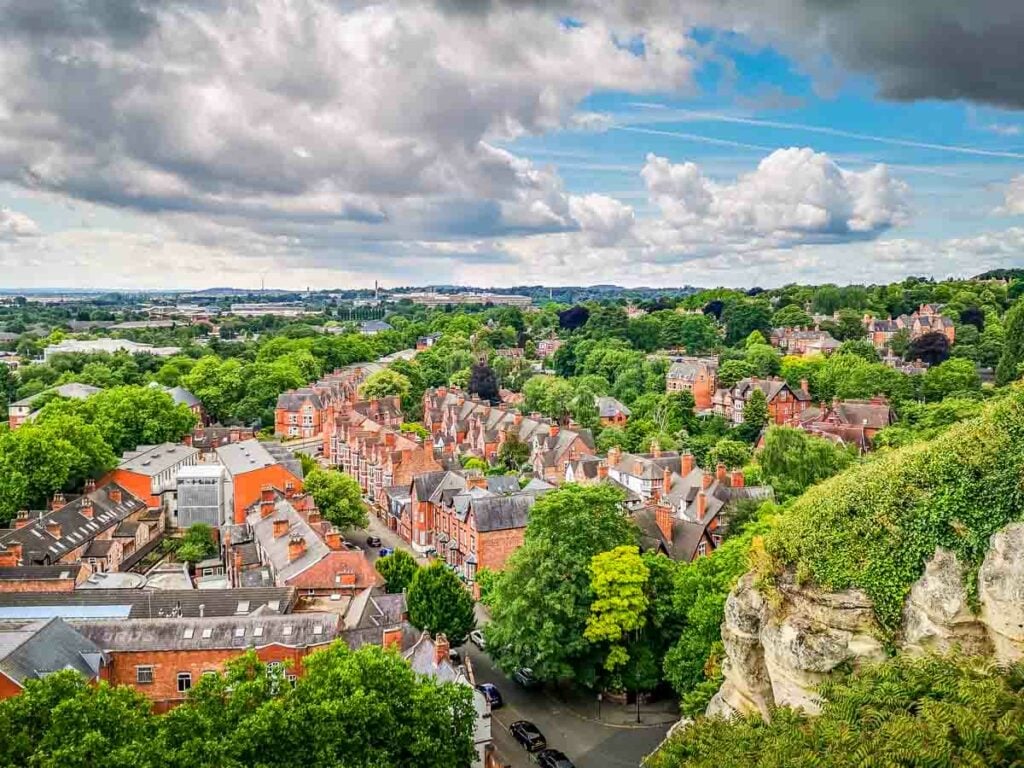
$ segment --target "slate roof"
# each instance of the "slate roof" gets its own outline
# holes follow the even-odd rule
[[[486,480],[487,484],[487,490],[495,494],[510,494],[519,492],[520,488],[518,476],[509,474],[511,475],[497,475],[487,476]]]
[[[88,679],[94,679],[98,676],[103,656],[101,650],[91,641],[62,620],[56,617],[47,620],[29,621],[0,621],[0,671],[22,687],[27,679],[38,679],[50,673],[73,668]]]
[[[449,683],[460,682],[468,685],[468,681],[460,667],[455,667],[447,657],[438,662],[436,660],[436,647],[428,632],[424,631],[417,642],[403,655],[409,662],[413,670],[419,674],[432,677],[441,683]]]
[[[196,448],[175,443],[168,442],[159,445],[149,446],[140,446],[134,451],[125,452],[119,465],[118,469],[145,476],[154,477],[175,466],[191,459],[197,460],[200,451]]]
[[[311,567],[329,554],[331,550],[281,492],[275,491],[275,512],[266,517],[261,516],[259,502],[250,508],[247,521],[265,561],[271,565],[278,581],[282,583]],[[289,559],[289,541],[294,536],[301,536],[305,542],[305,552],[293,561]],[[274,537],[274,522],[280,518],[288,521],[288,534]]]
[[[666,374],[668,379],[692,380],[697,378],[703,370],[708,370],[713,371],[717,369],[717,360],[710,358],[677,358],[670,366]]]
[[[103,540],[95,539],[89,544],[82,557],[89,558],[103,558],[109,555],[114,543],[112,539]]]
[[[89,542],[100,533],[117,524],[129,516],[146,509],[146,504],[126,490],[115,484],[111,483],[65,504],[57,510],[31,513],[28,524],[22,527],[0,531],[0,545],[22,544],[22,562],[31,565],[49,565]],[[60,528],[60,538],[55,537],[46,529],[49,522],[57,523]],[[92,503],[93,513],[91,518],[80,513],[87,499]],[[110,496],[111,490],[121,490],[121,503],[115,503]]]
[[[297,599],[297,591],[292,587],[268,587],[207,590],[92,589],[66,592],[28,593],[0,592],[0,607],[6,616],[16,612],[19,608],[28,610],[49,607],[67,610],[76,607],[127,606],[131,618],[155,618],[179,616],[199,617],[201,605],[203,614],[207,617],[245,615],[257,612],[268,614],[290,614]]]
[[[275,457],[268,449],[269,443],[265,444],[255,439],[251,439],[241,442],[219,446],[215,451],[219,461],[225,466],[229,474],[233,476],[253,471],[279,463]]]
[[[72,563],[68,564],[45,565],[25,565],[14,567],[0,567],[0,582],[9,581],[61,581],[70,579],[76,581],[83,566],[81,563]]]
[[[193,408],[202,405],[201,401],[193,394],[188,390],[181,386],[177,386],[165,390],[176,404],[183,404],[190,408]]]
[[[536,500],[536,494],[521,493],[516,495],[506,496],[487,496],[480,498],[472,499],[469,504],[469,508],[476,518],[476,529],[481,533],[521,528],[525,528],[529,516],[529,512]]]
[[[79,632],[105,651],[133,651],[231,649],[259,648],[274,644],[290,647],[303,647],[330,643],[339,636],[341,627],[339,616],[331,613],[297,613],[284,616],[274,615],[252,615],[231,617],[134,619],[120,621],[100,620],[80,620],[73,623]]]
[[[600,396],[596,398],[596,404],[601,418],[614,418],[620,413],[627,417],[631,415],[631,410],[615,398],[606,396]]]
[[[308,387],[305,387],[285,392],[279,395],[276,404],[276,408],[287,411],[299,411],[308,401],[314,409],[319,410],[324,407],[321,397],[313,388]]]
[[[375,333],[393,330],[393,327],[384,321],[376,320],[370,320],[360,324],[359,328],[361,333]]]
[[[769,403],[777,397],[782,391],[788,390],[796,400],[809,401],[811,396],[798,387],[792,389],[784,379],[776,377],[771,379],[758,379],[747,378],[740,380],[732,390],[734,397],[739,397],[746,400],[754,387],[761,389]]]
[[[36,400],[46,395],[54,395],[66,398],[83,400],[101,391],[101,389],[90,385],[73,382],[54,387],[10,404],[13,406],[29,406]]]

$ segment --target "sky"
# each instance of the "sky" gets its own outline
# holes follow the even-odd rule
[[[995,267],[1024,266],[1024,8],[1019,0],[604,0],[449,0],[371,3],[318,0],[0,0],[0,287],[187,289],[217,286],[327,289],[436,284],[491,286],[616,283],[627,286],[775,286],[792,282],[878,283],[913,275],[968,276]]]

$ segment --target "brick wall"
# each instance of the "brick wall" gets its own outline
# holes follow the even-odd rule
[[[525,527],[500,531],[488,532],[479,535],[477,548],[478,568],[486,568],[492,570],[502,570],[510,555],[524,544]]]
[[[273,465],[268,467],[263,467],[250,472],[238,474],[233,477],[233,492],[234,500],[233,507],[234,523],[239,524],[245,523],[245,510],[259,500],[263,485],[269,485],[284,491],[288,482],[292,483],[296,492],[301,491],[303,486],[302,481],[281,465]]]
[[[0,699],[8,699],[21,693],[22,689],[19,685],[5,675],[0,672]]]

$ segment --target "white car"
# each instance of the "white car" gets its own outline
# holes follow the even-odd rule
[[[469,633],[469,638],[472,643],[477,646],[478,649],[482,650],[486,650],[486,642],[482,630],[474,630]]]

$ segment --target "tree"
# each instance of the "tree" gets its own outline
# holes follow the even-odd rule
[[[377,399],[392,396],[407,397],[411,387],[410,381],[405,376],[390,369],[384,369],[367,377],[360,388],[360,395],[366,399]]]
[[[963,393],[981,390],[981,380],[975,365],[972,361],[961,358],[952,358],[936,366],[929,368],[922,377],[921,384],[921,395],[928,401],[938,401],[954,393]]]
[[[822,438],[810,435],[801,430],[782,426],[772,426],[766,434],[764,448],[758,453],[757,460],[765,479],[774,489],[777,496],[782,499],[797,496],[812,485],[833,475],[855,462],[851,452]]]
[[[757,376],[766,378],[778,374],[781,366],[781,358],[774,348],[766,344],[755,344],[747,347],[745,354],[745,360]]]
[[[490,597],[492,620],[484,629],[493,658],[503,670],[529,666],[541,681],[571,677],[586,687],[597,684],[605,656],[584,637],[593,597],[589,568],[592,557],[618,546],[636,544],[636,526],[621,512],[622,494],[607,485],[582,486],[567,485],[539,497],[532,507],[523,545],[511,556],[504,571],[497,575]]]
[[[558,322],[561,329],[570,331],[579,329],[585,325],[588,321],[590,314],[589,310],[585,307],[581,306],[575,306],[558,313]]]
[[[718,373],[718,381],[721,386],[727,388],[733,387],[738,381],[755,375],[755,369],[753,365],[745,360],[726,360],[720,365]]]
[[[717,441],[714,446],[708,453],[707,462],[709,466],[722,463],[731,469],[737,469],[746,465],[751,460],[751,451],[746,443],[728,438],[723,438]]]
[[[498,450],[497,457],[497,462],[510,471],[518,471],[528,460],[531,453],[531,449],[529,445],[518,438],[518,436],[510,432]]]
[[[803,310],[800,306],[791,304],[777,310],[772,317],[772,325],[778,327],[808,327],[813,324],[813,320],[807,312]]]
[[[768,342],[764,334],[759,330],[752,330],[744,341],[743,346],[745,349],[749,349],[753,347],[763,346],[767,346]]]
[[[475,625],[474,602],[468,591],[452,570],[443,561],[436,561],[426,567],[417,569],[408,588],[407,603],[410,622],[418,628],[429,632],[433,638],[443,633],[453,646],[461,645]]]
[[[407,589],[419,568],[414,557],[404,549],[396,549],[390,554],[377,560],[375,564],[375,568],[385,580],[387,593],[401,593]]]
[[[742,432],[748,441],[753,442],[767,424],[769,416],[766,395],[760,387],[754,387],[743,407],[743,415]]]
[[[369,524],[361,489],[357,481],[343,473],[336,471],[316,469],[304,479],[304,489],[312,495],[315,504],[326,519],[340,528],[363,528]]]
[[[759,300],[738,300],[729,303],[721,316],[726,326],[726,343],[732,345],[737,344],[748,337],[754,331],[760,331],[763,337],[767,337],[771,330],[771,314],[767,304]]]
[[[1003,324],[1005,339],[1003,343],[1003,350],[996,371],[997,384],[1004,385],[1018,379],[1021,373],[1020,368],[1024,360],[1024,302],[1018,301],[1006,314]]]
[[[905,358],[910,347],[911,340],[909,330],[902,328],[897,331],[889,340],[889,347],[893,354]]]
[[[838,312],[835,320],[831,325],[831,331],[833,335],[837,340],[842,341],[862,339],[866,336],[867,330],[864,324],[862,316],[858,311],[850,309],[843,309]]]
[[[194,523],[188,530],[178,545],[176,553],[179,560],[194,564],[217,554],[218,550],[211,526],[204,523]]]
[[[945,334],[936,331],[924,334],[913,339],[908,349],[907,357],[912,360],[920,360],[930,365],[937,365],[949,358],[949,341]]]
[[[477,395],[481,399],[495,404],[500,401],[498,382],[494,371],[484,363],[477,363],[472,366],[468,388],[469,393]]]
[[[650,574],[636,546],[620,546],[611,550],[595,555],[590,562],[591,588],[594,595],[583,636],[592,643],[606,643],[609,651],[603,665],[607,671],[613,671],[629,662],[630,656],[625,644],[631,633],[638,633],[645,626],[648,599],[645,591]]]
[[[766,723],[758,714],[731,718],[701,718],[675,731],[644,764],[648,768],[781,768],[785,766],[817,766],[821,768],[853,768],[857,766],[1012,766],[1024,750],[1024,709],[1021,705],[1022,679],[1020,666],[1000,667],[980,658],[927,656],[917,657],[901,654],[880,664],[865,667],[851,674],[835,674],[820,687],[821,713],[815,716],[787,707],[776,708]]]
[[[869,362],[876,363],[880,360],[879,355],[873,344],[865,339],[852,339],[843,342],[836,351],[835,354],[846,354],[855,355]]]

